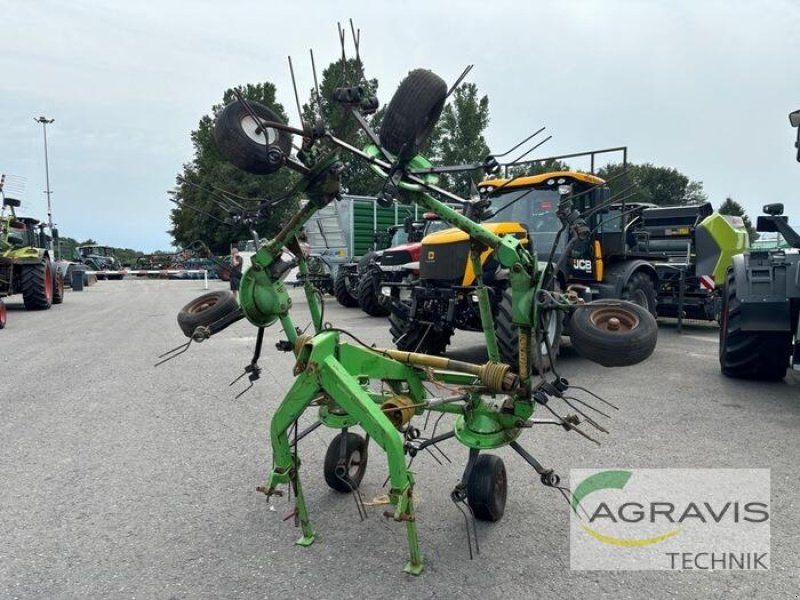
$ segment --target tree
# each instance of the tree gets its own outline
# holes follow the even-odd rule
[[[651,203],[661,206],[690,205],[705,202],[707,197],[702,188],[702,182],[692,180],[672,167],[657,167],[650,163],[638,164],[628,163],[627,167],[619,163],[606,165],[598,171],[598,176],[609,181],[612,192],[625,197],[627,202]]]
[[[553,172],[566,171],[570,171],[571,167],[566,162],[555,159],[547,159],[543,160],[511,167],[508,171],[508,178],[516,177],[536,175]]]
[[[437,161],[445,165],[454,165],[472,163],[485,159],[490,152],[483,134],[490,121],[488,96],[479,97],[477,86],[473,83],[464,83],[454,90],[452,101],[445,106],[439,121],[438,131],[434,131],[433,142],[436,146],[434,156]],[[445,183],[454,193],[466,197],[471,195],[474,177],[479,176],[473,172],[445,176]]]
[[[250,239],[250,234],[245,225],[225,223],[227,213],[217,204],[222,190],[238,197],[237,202],[247,207],[255,207],[259,200],[283,197],[291,188],[296,176],[284,168],[269,176],[253,175],[240,170],[223,159],[216,146],[213,136],[214,120],[224,106],[235,99],[234,89],[227,89],[223,95],[223,103],[213,106],[211,114],[202,117],[196,130],[190,132],[195,154],[193,160],[183,165],[183,170],[176,178],[176,187],[168,193],[177,204],[170,216],[173,227],[169,231],[177,247],[186,246],[197,240],[203,241],[215,254],[227,254],[231,245],[240,239]],[[297,198],[290,197],[275,208],[269,218],[257,224],[256,229],[260,237],[272,237],[297,209]],[[269,106],[285,121],[286,116],[282,106],[276,102],[274,84],[267,82],[236,87],[245,98]]]
[[[361,85],[368,94],[377,94],[379,84],[377,79],[367,79],[363,72],[364,67],[354,59],[347,59],[344,63],[340,59],[328,65],[323,71],[319,86],[320,103],[315,89],[310,90],[309,101],[302,106],[303,118],[306,122],[315,123],[321,119],[336,137],[360,149],[371,143],[361,128],[348,107],[335,101],[334,94],[337,88]],[[373,196],[380,191],[384,181],[374,173],[366,162],[357,158],[343,154],[342,157],[349,159],[342,177],[343,189],[347,194]],[[374,129],[378,127],[385,109],[380,109],[367,120]]]
[[[740,216],[743,221],[748,234],[750,244],[759,238],[759,234],[753,226],[743,207],[737,202],[728,196],[719,208],[717,212],[723,215]]]

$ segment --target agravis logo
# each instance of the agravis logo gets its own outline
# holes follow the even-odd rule
[[[575,489],[572,496],[572,509],[579,517],[578,509],[581,505],[581,500],[593,492],[608,489],[624,489],[633,472],[622,470],[607,470],[585,478]],[[597,540],[603,543],[617,546],[630,547],[645,546],[658,543],[680,533],[680,528],[674,529],[663,534],[644,538],[627,539],[603,534],[585,523],[581,523],[582,529]],[[589,522],[592,523],[596,520],[607,515],[613,519],[613,515],[606,503],[600,503],[597,508],[589,517]]]
[[[572,484],[571,513],[571,564],[574,569],[640,570],[644,569],[723,570],[768,569],[770,542],[770,498],[769,469],[612,469],[608,470],[572,470],[570,477]]]

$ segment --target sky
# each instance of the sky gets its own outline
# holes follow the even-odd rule
[[[475,65],[468,77],[489,100],[491,121],[485,136],[493,152],[502,152],[543,125],[553,138],[531,158],[618,146],[629,147],[629,160],[676,168],[702,185],[716,207],[729,195],[743,205],[753,220],[766,202],[784,201],[792,221],[797,222],[799,168],[788,113],[800,108],[800,3],[796,0],[746,1],[656,0],[440,2],[398,1],[278,2],[175,0],[124,2],[117,0],[0,0],[0,91],[0,172],[8,175],[7,193],[24,201],[20,213],[46,219],[47,212],[43,132],[36,116],[56,119],[47,129],[53,218],[63,236],[147,251],[171,247],[168,191],[193,152],[189,134],[229,87],[250,82],[273,81],[292,124],[298,124],[286,56],[293,57],[302,102],[313,84],[308,49],[313,49],[319,71],[340,56],[337,23],[352,18],[361,32],[361,53],[369,76],[380,79],[380,102],[387,104],[404,74],[424,66],[452,83],[469,63]]]

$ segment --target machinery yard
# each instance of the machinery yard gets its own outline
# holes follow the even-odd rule
[[[609,422],[610,435],[599,434],[601,448],[555,427],[541,427],[526,434],[528,449],[544,463],[562,469],[587,467],[682,468],[771,468],[771,571],[762,573],[630,572],[582,572],[570,570],[568,505],[557,491],[542,486],[529,466],[508,448],[497,449],[509,472],[508,518],[496,523],[476,523],[481,554],[469,561],[464,520],[447,495],[460,476],[468,450],[453,440],[440,445],[453,464],[439,454],[420,453],[414,463],[416,511],[427,574],[413,579],[396,568],[405,556],[403,525],[382,517],[386,506],[367,506],[368,518],[361,522],[352,496],[331,491],[322,477],[324,451],[334,432],[321,427],[299,443],[304,490],[316,526],[317,542],[308,549],[292,544],[300,532],[283,520],[293,507],[286,497],[272,499],[272,509],[255,489],[271,471],[269,420],[292,383],[293,355],[274,352],[279,329],[267,329],[260,381],[238,399],[233,398],[248,386],[245,378],[229,386],[251,360],[256,330],[244,320],[155,369],[159,355],[185,341],[175,321],[177,310],[204,291],[202,282],[129,279],[101,282],[81,292],[67,291],[65,304],[43,312],[24,311],[21,299],[8,299],[9,325],[1,334],[4,395],[0,399],[0,479],[0,598],[92,598],[385,597],[388,590],[401,598],[582,597],[605,598],[795,598],[800,587],[800,535],[796,466],[800,460],[800,373],[790,370],[783,382],[767,383],[724,378],[718,366],[718,325],[688,320],[679,335],[673,320],[659,319],[658,347],[648,360],[624,369],[606,369],[575,354],[565,337],[558,363],[561,374],[576,385],[586,385],[621,408]],[[387,320],[344,308],[326,295],[325,319],[369,342],[392,347]],[[483,335],[462,331],[447,351],[450,358],[475,362],[486,361]],[[376,451],[360,488],[366,504],[385,493],[386,463]],[[300,329],[307,325],[304,296],[299,288],[290,291]],[[211,289],[227,289],[224,282],[211,282]]]

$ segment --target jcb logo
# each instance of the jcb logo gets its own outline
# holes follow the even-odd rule
[[[435,259],[435,252],[433,251],[428,251],[427,254],[427,260],[430,261],[434,261]]]
[[[592,265],[591,260],[587,259],[573,259],[573,268],[576,270],[591,272],[592,270]]]

